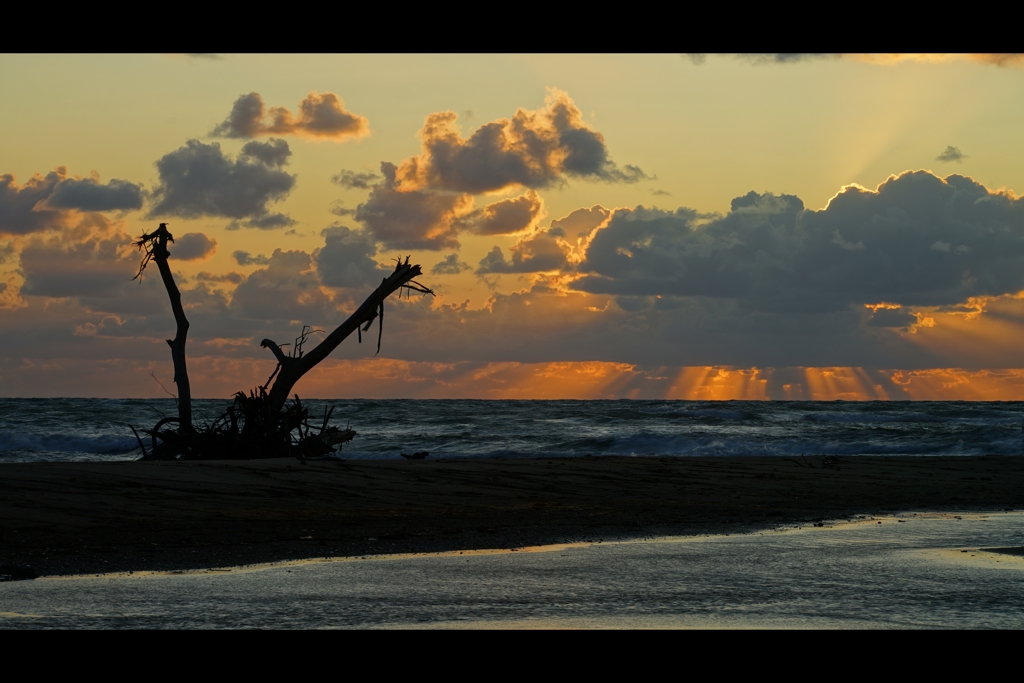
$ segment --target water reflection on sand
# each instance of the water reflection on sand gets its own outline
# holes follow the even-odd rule
[[[1024,546],[1024,512],[983,514],[907,514],[818,527],[811,526],[746,535],[677,538],[465,553],[335,559],[210,571],[50,578],[0,584],[0,628],[170,628],[619,627],[951,627],[1024,628],[1024,557],[1014,551]]]

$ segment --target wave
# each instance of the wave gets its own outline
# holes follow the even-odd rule
[[[885,414],[875,413],[840,413],[811,413],[803,415],[803,419],[815,422],[858,423],[883,423],[950,422],[948,418],[920,413]]]
[[[878,455],[967,455],[990,454],[1017,455],[1021,453],[1021,436],[1003,431],[984,434],[963,434],[964,438],[923,438],[919,435],[881,439],[774,438],[752,435],[746,437],[709,435],[664,434],[645,432],[630,435],[592,437],[570,441],[538,443],[533,447],[521,442],[519,447],[494,448],[492,443],[454,443],[449,447],[425,447],[433,458],[514,458],[606,456],[656,457],[721,456]],[[362,450],[343,451],[339,456],[344,459],[400,459],[399,451],[389,449],[380,451]]]
[[[671,405],[664,406],[653,406],[640,409],[641,413],[678,416],[705,419],[738,420],[757,420],[761,417],[753,412],[745,410],[701,409],[686,409]]]
[[[0,453],[12,451],[114,454],[128,453],[138,449],[138,443],[133,436],[122,436],[110,435],[90,436],[59,434],[35,434],[19,432],[0,432]]]

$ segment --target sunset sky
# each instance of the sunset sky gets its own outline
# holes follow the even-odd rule
[[[170,257],[191,324],[187,350],[194,397],[224,397],[264,382],[276,364],[259,340],[293,341],[304,325],[330,330],[344,320],[402,256],[420,264],[436,296],[389,300],[381,347],[351,338],[295,388],[305,398],[1024,399],[1024,199],[1024,59],[1011,55],[723,55],[81,56],[1,55],[0,100],[0,396],[157,397],[174,390],[168,340],[175,332],[168,299],[155,271],[133,282],[140,258],[131,241],[165,221],[176,240]]]

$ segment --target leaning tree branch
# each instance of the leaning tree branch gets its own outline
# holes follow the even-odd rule
[[[319,344],[307,354],[294,357],[286,355],[274,341],[265,338],[260,346],[271,349],[280,366],[280,371],[269,393],[269,409],[275,414],[281,410],[291,393],[292,389],[301,377],[323,360],[349,336],[355,331],[368,331],[372,322],[377,318],[382,327],[384,300],[393,293],[404,289],[433,295],[433,291],[412,280],[423,273],[419,265],[410,265],[407,257],[404,262],[399,260],[393,273],[383,280],[381,284],[350,317],[333,331]],[[378,338],[378,353],[380,346],[381,328]]]
[[[152,261],[156,261],[162,280],[168,294],[176,324],[176,337],[172,340],[166,340],[170,347],[174,369],[174,381],[178,389],[179,434],[188,434],[193,432],[190,385],[186,365],[185,347],[189,323],[185,315],[181,301],[181,295],[176,285],[167,260],[170,254],[166,245],[174,240],[165,223],[161,223],[155,233],[145,234],[134,244],[145,253],[138,272],[134,279],[140,279],[147,265]]]
[[[275,342],[269,339],[265,339],[261,341],[260,347],[265,348],[269,348],[280,364],[283,364],[290,359]]]

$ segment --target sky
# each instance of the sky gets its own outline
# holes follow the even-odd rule
[[[141,259],[132,242],[164,221],[175,238],[170,260],[190,322],[187,352],[193,397],[224,397],[265,383],[276,362],[259,341],[293,342],[305,325],[329,332],[355,310],[401,257],[419,264],[434,295],[389,300],[382,345],[349,339],[295,387],[301,396],[329,398],[1024,400],[1024,138],[1024,59],[1015,55],[671,55],[0,55],[0,363],[0,396],[156,397],[175,392],[168,340],[175,332],[169,301],[155,270],[135,279]]]

